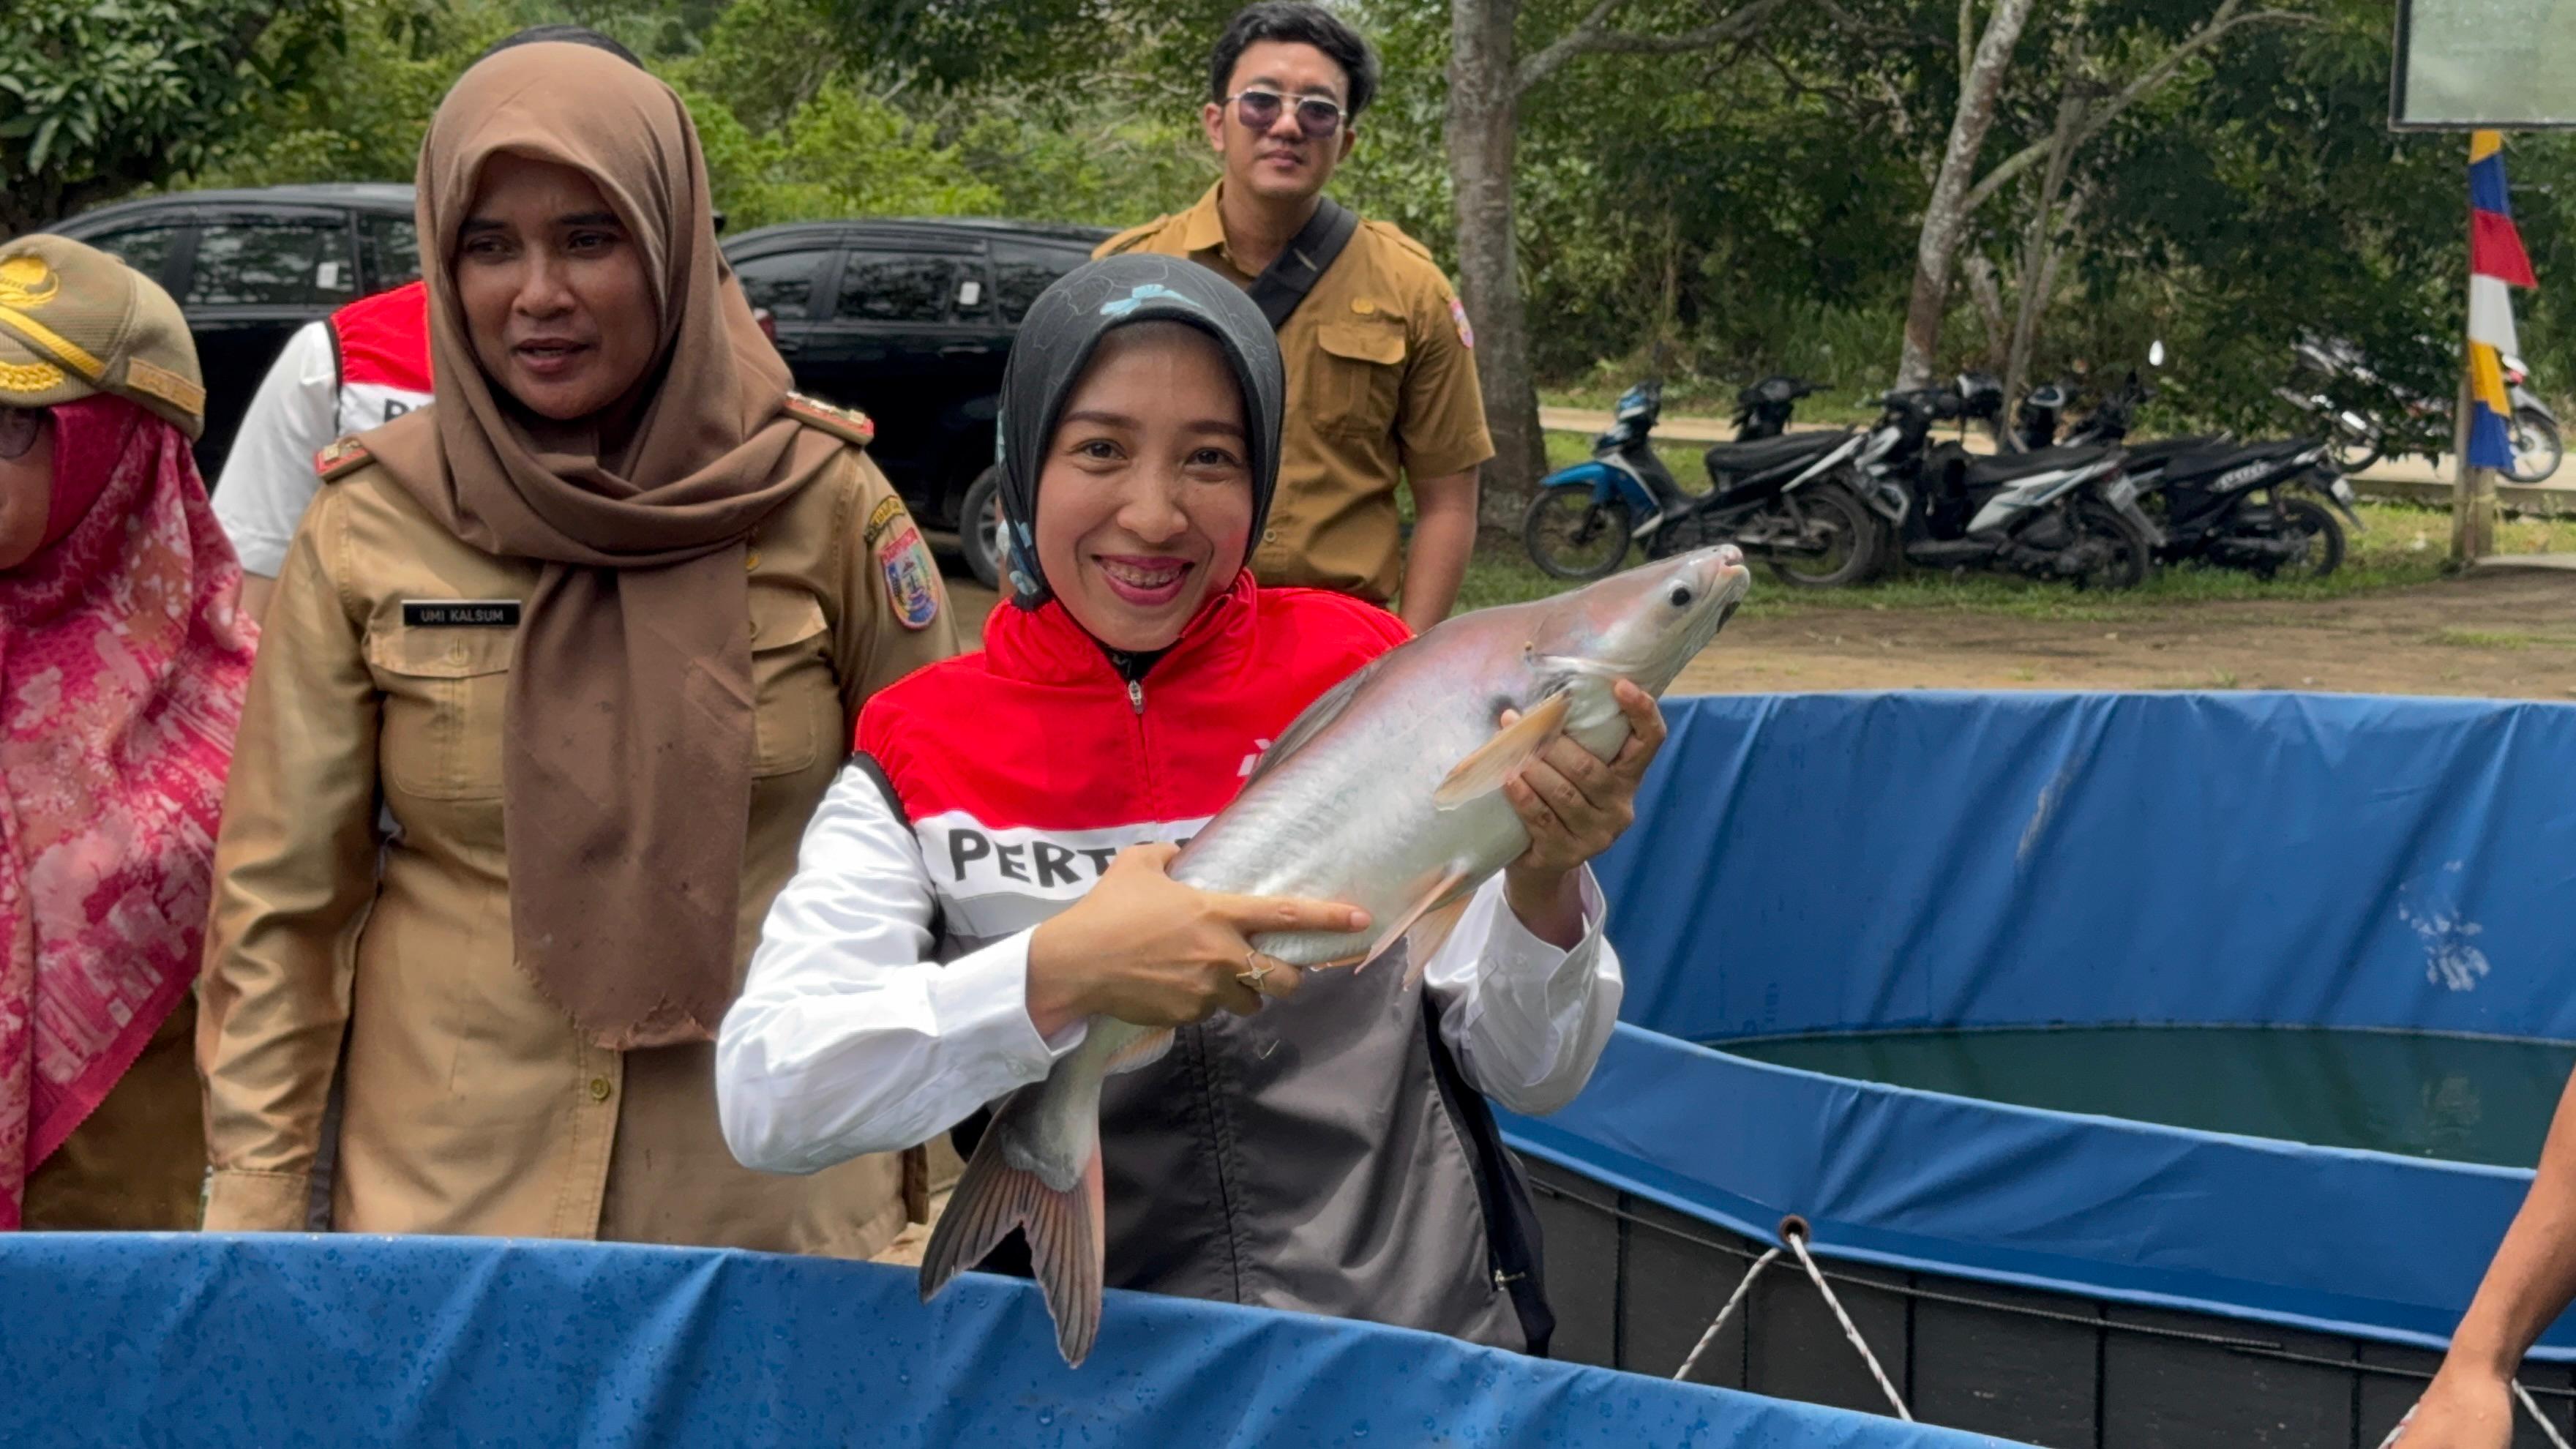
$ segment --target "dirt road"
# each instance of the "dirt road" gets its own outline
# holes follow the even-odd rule
[[[1929,688],[2152,689],[2238,688],[2576,698],[2576,571],[2500,569],[2427,585],[2327,601],[2185,602],[2111,624],[2042,620],[2000,614],[1868,607],[1803,611],[1794,618],[1740,619],[1678,681],[1684,693]],[[949,582],[963,616],[980,624],[995,596],[960,578]]]

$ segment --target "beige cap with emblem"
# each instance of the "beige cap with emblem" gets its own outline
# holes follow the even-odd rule
[[[197,353],[181,310],[162,287],[109,254],[64,237],[38,233],[0,242],[0,406],[48,407],[103,392],[122,396],[174,423],[193,440],[203,433],[205,396]]]

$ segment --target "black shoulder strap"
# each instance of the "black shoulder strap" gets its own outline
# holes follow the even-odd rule
[[[1284,325],[1355,234],[1360,222],[1356,214],[1327,197],[1319,199],[1319,206],[1310,220],[1254,282],[1248,291],[1275,331]]]
[[[1470,1155],[1469,1167],[1482,1205],[1489,1244],[1489,1269],[1512,1303],[1531,1356],[1548,1358],[1555,1321],[1544,1287],[1542,1229],[1518,1162],[1503,1142],[1487,1100],[1466,1082],[1440,1031],[1440,1003],[1426,991],[1421,1012],[1435,1083],[1453,1124]]]

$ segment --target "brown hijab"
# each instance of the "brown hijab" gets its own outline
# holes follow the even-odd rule
[[[416,197],[437,404],[366,435],[366,445],[395,480],[468,545],[545,564],[524,611],[508,693],[503,808],[518,963],[600,1044],[619,1049],[711,1038],[733,995],[738,905],[749,811],[754,720],[745,553],[750,530],[820,473],[842,444],[781,412],[791,381],[716,248],[704,158],[688,111],[670,88],[617,57],[587,46],[541,42],[505,50],[469,69],[443,101],[421,151]],[[477,366],[449,267],[487,159],[503,152],[568,165],[588,175],[623,221],[655,287],[662,351],[635,390],[631,440],[611,452],[577,425],[548,427],[541,445],[524,414]]]

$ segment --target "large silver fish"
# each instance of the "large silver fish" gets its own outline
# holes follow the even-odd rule
[[[1750,584],[1737,549],[1723,545],[1668,559],[1541,602],[1488,609],[1453,618],[1370,663],[1312,704],[1264,754],[1246,787],[1170,864],[1172,878],[1211,892],[1323,899],[1365,907],[1373,924],[1368,934],[1268,933],[1251,938],[1257,951],[1302,967],[1373,959],[1410,937],[1408,969],[1417,973],[1477,886],[1528,849],[1527,831],[1500,788],[1506,778],[1561,733],[1608,760],[1631,735],[1612,688],[1621,677],[1658,696],[1732,614]],[[1013,1093],[994,1115],[933,1234],[920,1273],[924,1300],[1021,1228],[1068,1363],[1080,1364],[1095,1340],[1102,1297],[1105,1219],[1097,1113],[1105,1077],[1156,1052],[1170,1032],[1096,1016],[1082,1043],[1041,1082]],[[1508,728],[1497,723],[1506,708],[1521,716]]]

